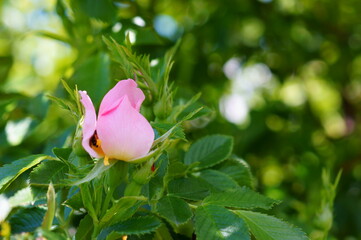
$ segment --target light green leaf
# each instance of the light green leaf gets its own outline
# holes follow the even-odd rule
[[[223,161],[229,157],[232,151],[233,147],[233,141],[232,137],[228,136],[220,135],[210,135],[212,136],[207,136],[201,139],[194,143],[186,154],[184,160],[185,164],[189,165],[195,162],[201,162],[196,168],[198,169],[202,169],[211,167]]]
[[[123,221],[128,218],[131,217],[140,205],[142,203],[147,200],[145,197],[141,196],[125,196],[115,202],[111,208],[106,211],[105,215],[101,218],[100,223],[101,226],[110,225],[116,222]]]
[[[15,179],[27,170],[33,167],[45,159],[49,157],[48,156],[40,154],[38,155],[34,155],[20,159],[15,161],[10,164],[3,165],[0,169],[0,193],[4,191]]]
[[[183,200],[175,197],[171,197],[167,196],[159,200],[157,204],[157,212],[171,223],[175,224],[176,225],[180,225],[184,223],[189,220],[192,216],[192,212],[190,208],[187,203]]]
[[[102,230],[97,239],[100,240],[104,240],[109,235],[113,232],[117,233],[119,236],[126,235],[140,235],[149,233],[153,232],[158,228],[161,226],[161,221],[157,218],[153,216],[143,216],[145,217],[132,218],[118,224],[114,225],[111,226]]]
[[[46,230],[39,228],[36,234],[40,234],[38,235],[45,237],[45,239],[58,240],[68,240],[68,239],[65,235],[65,234],[57,232],[53,232],[49,230]],[[43,238],[38,237],[41,239]]]
[[[239,188],[239,185],[232,178],[225,174],[219,171],[211,169],[207,169],[200,172],[198,178],[199,178],[203,180],[208,184],[210,188],[215,190],[218,191],[224,191],[226,190]]]
[[[234,179],[241,186],[246,186],[252,188],[253,188],[253,179],[251,171],[249,166],[248,163],[241,159],[235,156],[233,156],[230,158],[223,162],[219,165],[217,165],[217,170],[222,172],[228,175]]]
[[[247,227],[246,223],[240,218],[235,214],[228,210],[219,206],[215,206],[209,205],[207,206],[201,206],[196,209],[195,216],[195,229],[198,240],[249,240],[250,238]]]
[[[293,227],[289,224],[278,219],[272,216],[269,216],[261,213],[249,211],[241,210],[237,210],[239,211],[234,211],[241,217],[242,217],[247,224],[250,230],[257,240],[304,240],[309,239],[299,228]]]
[[[112,167],[115,163],[115,161],[110,162],[110,164],[106,166],[104,164],[103,160],[99,159],[95,165],[89,173],[83,178],[73,182],[69,184],[74,185],[80,185],[80,184],[88,182],[100,175],[105,171]]]
[[[152,123],[152,126],[162,133],[163,134],[170,130],[174,125],[175,124],[165,123]],[[185,141],[185,134],[181,126],[177,125],[173,132],[173,136],[170,138],[179,139],[184,139]]]
[[[209,189],[201,182],[196,178],[192,177],[188,178],[182,178],[173,180],[168,183],[168,195],[170,196],[174,196],[191,200],[201,200],[205,198],[209,193]]]
[[[274,205],[279,203],[279,201],[271,199],[260,194],[246,187],[242,187],[234,190],[216,193],[213,193],[204,200],[204,204],[218,205],[221,206],[234,208],[249,209],[259,208],[266,209],[271,209]]]
[[[9,201],[12,207],[13,208],[19,206],[23,206],[31,204],[34,201],[33,196],[31,192],[31,188],[30,187],[26,187],[26,188],[20,190],[16,192],[13,196],[9,198]]]

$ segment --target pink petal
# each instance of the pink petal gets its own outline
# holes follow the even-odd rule
[[[83,126],[82,125],[83,130],[83,134],[82,145],[87,152],[93,157],[99,158],[102,157],[96,151],[91,148],[89,143],[92,136],[93,136],[96,129],[96,113],[92,102],[86,91],[79,91],[79,92],[81,96],[81,100],[80,100],[84,107],[85,111]]]
[[[145,156],[149,151],[154,140],[154,133],[152,128],[148,121],[135,109],[132,106],[126,94],[118,103],[118,106],[111,111],[108,111],[98,117],[97,130],[98,136],[101,141],[102,149],[104,153],[107,157],[126,161],[130,161],[133,159]]]
[[[137,88],[137,84],[134,80],[130,79],[126,80],[123,80],[118,82],[104,97],[101,103],[99,110],[99,115],[100,115],[110,110],[114,107],[114,103],[125,95],[127,95],[131,105],[134,108],[139,112],[140,108],[141,105],[145,98],[145,97],[141,89]]]

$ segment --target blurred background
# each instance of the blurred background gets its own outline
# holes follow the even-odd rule
[[[201,101],[212,110],[207,116],[189,122],[186,127],[187,137],[192,140],[211,133],[229,134],[235,138],[234,152],[250,164],[255,177],[256,189],[269,196],[284,201],[272,213],[302,228],[313,239],[322,239],[333,224],[328,239],[361,239],[361,113],[361,5],[358,1],[264,0],[244,0],[240,1],[220,0],[141,0],[137,1],[87,0],[1,0],[0,5],[0,166],[30,154],[51,153],[51,149],[68,143],[74,130],[74,122],[68,114],[49,101],[47,94],[67,98],[59,79],[65,79],[70,83],[87,90],[97,105],[119,74],[116,64],[112,62],[101,36],[109,36],[122,43],[128,33],[136,53],[149,54],[155,68],[168,49],[181,39],[171,77],[178,89],[176,99],[187,99],[198,92],[202,93]],[[342,173],[334,200],[336,176],[341,169]]]

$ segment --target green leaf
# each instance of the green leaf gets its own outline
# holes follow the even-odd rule
[[[168,195],[170,196],[174,196],[191,200],[200,200],[204,199],[208,194],[209,196],[209,190],[199,179],[192,177],[188,177],[190,178],[182,178],[173,180],[168,183]]]
[[[65,236],[65,234],[57,232],[53,232],[49,230],[40,229],[39,228],[37,232],[36,230],[36,234],[40,234],[38,235],[45,237],[45,239],[58,240],[65,240],[69,239]],[[43,238],[38,237],[41,239]]]
[[[22,206],[31,204],[34,201],[33,196],[31,192],[31,188],[30,187],[26,187],[26,188],[20,190],[16,192],[13,196],[9,198],[9,201],[12,207],[13,208],[18,206]]]
[[[173,127],[174,127],[174,124],[166,123],[152,123],[152,126],[156,129],[162,134],[166,133],[168,131]],[[171,139],[182,139],[186,140],[185,138],[185,134],[181,126],[178,125],[173,131],[173,133]]]
[[[67,161],[69,158],[72,151],[72,148],[53,148],[52,151],[58,158],[64,161]]]
[[[70,184],[73,185],[79,185],[90,181],[98,176],[99,176],[105,171],[112,167],[115,163],[115,161],[111,162],[110,163],[109,165],[105,166],[103,160],[99,159],[97,162],[88,174],[83,178],[79,180],[71,182]]]
[[[300,229],[293,227],[289,224],[278,219],[272,216],[269,216],[261,213],[242,210],[237,210],[239,211],[234,211],[241,217],[242,217],[247,224],[250,230],[257,240],[304,240],[309,239]]]
[[[200,162],[196,169],[202,169],[211,167],[223,161],[229,157],[231,153],[233,146],[233,141],[232,137],[228,136],[220,135],[210,135],[212,136],[207,136],[201,139],[194,143],[186,154],[184,160],[185,164],[189,165],[195,162]]]
[[[150,199],[158,199],[163,195],[164,189],[164,177],[167,171],[168,165],[168,157],[166,154],[162,154],[159,158],[155,163],[154,165],[155,169],[155,174],[151,179],[148,184],[144,185],[143,189],[145,193],[144,195],[148,197]]]
[[[15,161],[10,164],[3,165],[0,169],[0,193],[4,191],[16,178],[24,172],[33,167],[45,159],[49,157],[48,156],[40,154],[38,155],[34,155],[20,159]]]
[[[86,90],[91,99],[95,106],[99,106],[100,102],[106,93],[109,89],[110,85],[110,57],[105,53],[101,52],[90,57],[85,60],[77,67],[75,72],[70,82],[77,85],[79,90]]]
[[[34,198],[41,198],[42,194],[45,194],[49,184],[51,182],[56,186],[60,186],[64,185],[63,180],[67,178],[68,168],[63,162],[59,161],[44,161],[33,169],[30,175],[30,184],[33,194]]]
[[[88,215],[86,215],[80,222],[78,227],[77,230],[75,237],[76,240],[84,240],[91,239],[91,236],[94,228],[92,218]]]
[[[40,226],[43,220],[43,218],[45,214],[45,210],[35,207],[31,208],[27,208],[21,209],[12,216],[9,220],[11,226],[11,230],[12,234],[14,234],[24,232],[33,232],[36,228]]]
[[[68,169],[67,165],[60,161],[44,161],[36,167],[30,174],[30,184],[33,186],[42,186],[47,188],[50,182],[51,182],[55,185],[63,185],[62,180],[66,178],[67,176],[66,174]]]
[[[116,9],[117,9],[111,0],[80,0],[82,1],[77,1],[76,0],[77,4],[73,3],[74,7],[78,9],[88,16],[88,17],[97,19],[102,21],[111,23],[112,22],[116,19]]]
[[[232,178],[225,174],[219,171],[211,169],[207,169],[200,172],[198,177],[208,183],[209,187],[217,191],[224,191],[226,190],[239,188],[239,185]]]
[[[262,208],[263,209],[271,209],[274,205],[279,203],[279,201],[271,199],[260,194],[246,187],[242,187],[234,190],[228,191],[223,192],[213,193],[211,195],[204,199],[204,204],[217,205],[226,207],[246,209]]]
[[[54,96],[48,95],[47,96],[47,97],[61,108],[66,110],[70,112],[71,116],[76,120],[76,122],[79,117],[77,114],[77,109],[75,105],[71,102],[68,100],[59,98]]]
[[[184,163],[177,161],[169,161],[168,172],[167,170],[166,178],[169,179],[173,179],[171,178],[185,176],[187,172],[188,168]]]
[[[235,214],[228,210],[219,206],[215,206],[209,205],[207,206],[201,206],[196,209],[195,216],[195,229],[197,237],[197,240],[222,240],[220,239],[229,240],[246,240],[250,239],[248,232],[247,226],[245,222]]]
[[[114,225],[111,226],[102,230],[97,239],[100,240],[106,239],[107,236],[113,232],[114,232],[121,236],[124,235],[140,235],[149,233],[153,232],[158,228],[161,226],[161,221],[157,218],[153,216],[143,216],[145,217],[132,218],[118,224]]]
[[[241,159],[235,156],[233,156],[229,159],[228,159],[220,164],[216,169],[228,175],[234,179],[241,186],[246,186],[252,188],[253,188],[253,179],[251,171],[249,166],[248,163]]]
[[[180,225],[184,223],[189,220],[192,216],[192,212],[190,208],[187,203],[183,200],[175,197],[166,196],[159,200],[157,204],[157,211],[159,214],[170,222],[176,225]]]
[[[101,226],[107,225],[111,225],[111,224],[116,222],[123,221],[128,218],[131,217],[138,208],[140,204],[147,200],[145,197],[139,196],[125,196],[115,202],[111,208],[106,211],[105,215],[101,218],[100,223]]]
[[[77,192],[70,196],[70,198],[68,195],[68,199],[64,202],[64,206],[65,205],[75,210],[79,210],[84,207],[80,191],[77,191]]]

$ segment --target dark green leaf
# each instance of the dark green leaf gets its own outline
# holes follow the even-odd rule
[[[77,192],[70,196],[70,198],[68,195],[68,199],[63,203],[67,206],[75,210],[79,210],[84,207],[80,191],[77,191]]]
[[[236,213],[244,219],[253,235],[255,236],[257,240],[304,240],[308,239],[306,235],[299,229],[291,226],[291,225],[276,218],[272,216],[270,216],[260,213],[242,210],[236,211]]]
[[[79,9],[89,17],[94,18],[101,20],[105,22],[113,22],[116,18],[115,19],[116,13],[116,8],[115,6],[111,0],[79,0],[78,3]]]
[[[198,179],[193,177],[188,177],[190,178],[184,178],[176,179],[174,180],[169,182],[168,187],[168,192],[169,196],[175,196],[191,200],[201,200],[206,197],[209,193],[209,189]]]
[[[70,155],[72,151],[72,148],[55,148],[52,150],[53,152],[58,158],[63,160],[66,161],[68,160]]]
[[[271,209],[274,205],[279,203],[279,201],[271,199],[260,194],[246,187],[242,187],[234,190],[216,193],[213,193],[204,200],[204,204],[218,205],[220,206],[236,208],[247,209],[261,208],[264,209]]]
[[[49,156],[38,154],[40,155],[34,155],[24,158],[15,161],[10,164],[3,165],[0,169],[0,193],[4,191],[17,177],[27,170],[33,167]]]
[[[86,59],[76,70],[71,80],[72,83],[77,85],[79,90],[86,90],[91,99],[95,106],[99,106],[100,103],[105,94],[109,90],[110,84],[110,59],[108,55],[101,52],[97,54]]]
[[[189,165],[196,162],[201,162],[196,168],[201,169],[208,168],[221,162],[228,158],[230,156],[233,146],[233,141],[232,137],[228,136],[220,135],[210,135],[212,136],[207,136],[201,139],[194,143],[186,154],[184,160],[185,164]]]
[[[217,165],[217,170],[222,172],[232,177],[241,186],[246,186],[252,188],[253,188],[253,179],[251,171],[249,166],[247,162],[244,161],[244,160],[234,156],[230,158],[223,162],[218,166]]]
[[[93,230],[93,222],[92,218],[88,215],[86,215],[80,222],[79,227],[78,225],[77,231],[75,237],[76,240],[86,240],[91,239],[91,237]]]
[[[50,182],[51,182],[56,186],[60,186],[64,185],[63,180],[67,178],[68,167],[63,162],[59,161],[44,161],[33,169],[30,175],[30,184],[33,194],[34,198],[39,198],[44,193],[44,197],[47,189]]]
[[[192,212],[190,208],[187,203],[183,200],[175,197],[171,197],[167,196],[169,197],[164,197],[158,201],[157,206],[157,211],[159,214],[170,222],[176,225],[180,225],[184,223],[189,220],[192,216]]]
[[[205,170],[201,171],[198,177],[208,183],[209,187],[217,191],[223,191],[231,189],[235,189],[239,187],[239,185],[232,178],[225,174],[219,171],[210,169]]]
[[[195,227],[197,238],[199,240],[222,240],[220,239],[229,240],[245,240],[250,239],[246,223],[240,218],[235,214],[224,208],[219,206],[207,205],[209,206],[201,206],[196,209],[195,216]]]
[[[9,220],[11,227],[12,234],[14,234],[24,232],[33,232],[36,228],[40,226],[43,220],[43,218],[45,214],[45,211],[46,210],[34,207],[32,208],[27,208],[21,209],[10,218]]]
[[[100,240],[106,239],[106,238],[110,233],[114,232],[120,235],[140,235],[150,233],[155,231],[161,225],[161,221],[157,218],[153,216],[146,216],[144,217],[132,218],[118,224],[114,225],[111,226],[102,230],[97,239]]]

